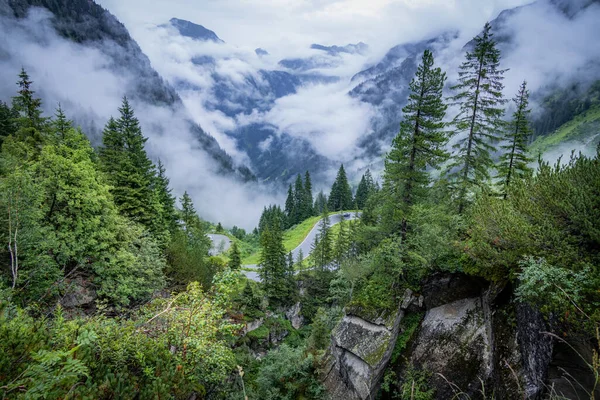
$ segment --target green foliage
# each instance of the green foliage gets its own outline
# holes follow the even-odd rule
[[[521,86],[517,95],[513,100],[517,108],[513,115],[513,119],[506,129],[504,139],[507,143],[501,146],[504,151],[500,158],[497,177],[501,180],[503,188],[503,194],[506,199],[508,188],[512,181],[523,178],[531,174],[533,170],[527,165],[532,161],[527,154],[527,144],[531,136],[531,130],[528,119],[531,111],[528,107],[529,92],[526,88],[526,82],[524,81]]]
[[[338,171],[336,179],[333,183],[327,205],[329,210],[334,211],[350,210],[354,208],[352,192],[345,172],[343,163]]]
[[[315,198],[314,211],[315,214],[318,215],[322,214],[326,207],[328,203],[328,201],[327,196],[322,192],[324,191],[320,191]]]
[[[409,86],[411,91],[407,105],[402,109],[404,118],[400,125],[400,133],[394,138],[391,149],[385,160],[384,185],[388,193],[387,201],[393,203],[388,206],[400,208],[393,214],[398,214],[402,220],[402,233],[406,237],[407,228],[408,208],[426,196],[426,190],[430,183],[428,168],[436,168],[449,157],[445,149],[448,138],[443,129],[445,125],[442,121],[447,108],[442,99],[442,90],[446,77],[440,68],[434,68],[434,60],[431,51],[425,50],[421,63],[417,69],[416,75],[412,80]]]
[[[332,262],[333,252],[332,246],[333,242],[330,232],[330,223],[329,214],[326,207],[323,213],[319,227],[319,231],[311,248],[311,254],[314,265],[320,269],[323,269]]]
[[[404,400],[433,400],[434,398],[435,390],[429,386],[429,379],[431,374],[426,371],[417,369],[410,367],[405,371],[399,399]]]
[[[366,205],[368,199],[371,195],[377,191],[377,187],[374,181],[369,169],[368,168],[361,178],[356,193],[354,201],[357,209],[362,210]]]
[[[72,398],[109,399],[114,398],[187,398],[193,391],[202,396],[207,393],[223,390],[227,378],[235,366],[234,354],[224,338],[237,331],[239,326],[229,324],[223,318],[228,304],[225,300],[239,276],[226,272],[215,281],[215,293],[208,295],[201,291],[198,285],[190,285],[188,290],[171,299],[158,299],[143,307],[129,319],[113,319],[99,316],[91,318],[68,320],[63,318],[61,308],[57,309],[53,319],[33,319],[28,313],[9,304],[3,299],[0,305],[0,350],[4,356],[0,360],[0,388],[3,398],[44,398],[49,399]]]
[[[457,198],[459,213],[463,212],[467,204],[469,196],[474,190],[485,186],[490,177],[489,171],[493,166],[491,152],[495,150],[493,146],[500,138],[504,110],[501,106],[506,102],[502,93],[504,86],[502,82],[504,70],[499,69],[500,59],[500,52],[497,48],[491,32],[491,25],[486,23],[482,35],[475,38],[475,47],[473,51],[466,54],[466,60],[460,67],[458,83],[451,89],[460,91],[451,99],[460,105],[460,112],[454,119],[453,123],[456,128],[452,135],[467,133],[464,137],[458,140],[453,147],[455,151],[449,168],[449,173]]]
[[[581,314],[587,310],[592,314],[597,311],[600,304],[600,296],[592,296],[600,277],[594,275],[589,267],[584,268],[580,271],[574,271],[567,268],[563,268],[550,265],[543,259],[536,259],[532,257],[527,257],[520,264],[522,271],[518,276],[518,286],[515,291],[516,297],[520,300],[535,305],[542,313],[567,316],[571,314],[581,320],[590,319],[591,316]],[[595,299],[592,304],[587,302],[591,299]],[[598,314],[593,316],[598,319]]]
[[[543,162],[537,175],[515,184],[509,191],[508,200],[503,200],[483,195],[473,207],[470,233],[470,238],[465,245],[466,255],[466,269],[470,272],[492,280],[515,279],[520,270],[519,262],[526,256],[543,257],[550,264],[577,271],[588,265],[597,265],[600,259],[600,229],[597,223],[600,218],[600,160],[582,157],[571,159],[567,165],[561,166],[558,162],[554,168]]]
[[[400,330],[401,333],[398,335],[390,361],[390,365],[396,364],[412,339],[418,328],[420,324],[423,317],[423,313],[412,313],[404,316],[401,321]]]
[[[323,399],[325,395],[325,390],[319,381],[317,376],[314,356],[311,353],[305,354],[303,348],[293,348],[284,344],[276,350],[269,353],[263,361],[256,380],[257,390],[257,398],[268,400],[292,400],[300,398],[307,399]]]
[[[148,157],[144,148],[147,139],[143,136],[140,125],[128,100],[124,97],[121,108],[119,108],[120,118],[116,120],[110,119],[103,133],[103,146],[100,150],[99,162],[107,177],[116,204],[122,214],[130,219],[143,225],[158,237],[162,237],[168,226],[162,226],[154,223],[156,216],[162,214],[159,197],[166,199],[163,192],[161,196],[155,195],[153,187],[157,180],[155,167]],[[164,208],[169,207],[165,203]]]
[[[265,293],[271,306],[276,307],[286,306],[293,302],[293,295],[295,284],[293,277],[293,268],[291,272],[286,257],[286,252],[282,240],[282,234],[278,227],[278,223],[273,226],[265,228],[261,235],[261,251],[259,275],[263,284]]]
[[[230,256],[229,267],[233,270],[239,270],[241,267],[241,255],[236,241],[233,241],[233,243],[230,250]]]
[[[313,206],[312,184],[309,172],[307,171],[303,182],[301,174],[297,176],[294,186],[290,185],[288,189],[288,193],[285,205],[285,227],[289,228],[313,216],[314,211]]]

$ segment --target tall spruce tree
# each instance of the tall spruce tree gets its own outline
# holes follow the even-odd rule
[[[451,88],[459,93],[452,98],[461,108],[453,123],[456,129],[453,134],[462,136],[453,147],[455,151],[452,162],[449,166],[449,177],[452,184],[452,188],[456,191],[459,213],[463,212],[467,204],[470,193],[476,188],[482,188],[490,178],[490,170],[493,166],[493,162],[490,152],[494,150],[493,144],[499,141],[502,129],[502,117],[504,113],[503,105],[506,101],[503,97],[503,75],[505,71],[499,68],[501,55],[497,48],[491,32],[491,25],[487,22],[482,33],[474,39],[475,45],[473,51],[466,52],[466,60],[460,67],[458,84]]]
[[[504,137],[506,144],[500,147],[506,152],[501,155],[497,178],[501,180],[502,189],[504,198],[506,199],[511,182],[517,179],[523,178],[532,173],[532,169],[527,165],[533,160],[527,156],[527,144],[532,132],[529,124],[528,117],[531,111],[528,107],[529,103],[529,93],[525,80],[521,85],[516,97],[513,100],[516,106],[511,123],[507,125]]]
[[[241,267],[241,255],[236,241],[233,241],[233,243],[230,252],[230,256],[229,267],[233,270],[239,270]]]
[[[264,288],[265,293],[271,306],[275,307],[279,307],[287,304],[289,300],[288,295],[289,281],[288,283],[286,253],[283,243],[282,234],[277,224],[270,226],[266,226],[262,232],[260,241],[261,247],[259,269],[259,275]]]
[[[304,185],[304,194],[302,210],[302,219],[304,220],[314,215],[312,185],[310,174],[307,170],[305,174]]]
[[[294,194],[291,183],[288,188],[288,192],[285,204],[286,225],[287,229],[295,224],[294,216],[295,218],[295,208],[296,210],[295,203]]]
[[[328,202],[328,210],[335,211],[348,210],[353,209],[353,198],[351,189],[347,179],[343,164],[342,163],[338,172],[336,179],[333,184],[332,187]]]
[[[370,195],[376,191],[375,184],[369,169],[368,168],[361,178],[356,192],[354,201],[357,208],[362,210],[365,206],[367,200]]]
[[[305,196],[304,187],[301,175],[298,174],[295,182],[294,189],[294,206],[295,204],[294,213],[294,219],[293,217],[294,224],[297,224],[303,220],[303,208]]]
[[[100,152],[100,160],[104,170],[108,177],[109,181],[113,187],[112,192],[116,203],[122,214],[143,225],[151,231],[155,228],[153,220],[160,210],[153,192],[153,185],[156,179],[155,167],[147,155],[144,146],[147,139],[143,136],[140,125],[128,100],[124,97],[121,108],[119,108],[120,116],[118,120],[111,119],[106,126],[103,137],[103,148]]]
[[[315,242],[312,249],[313,259],[316,267],[321,268],[325,268],[332,260],[332,239],[330,230],[331,224],[328,210],[326,207],[322,214],[322,218],[320,223],[318,235],[315,238]]]
[[[435,69],[432,51],[425,50],[415,76],[409,86],[411,91],[407,105],[402,109],[404,118],[400,125],[400,133],[393,139],[392,148],[385,161],[385,169],[384,178],[392,196],[390,198],[399,209],[402,220],[401,225],[403,237],[406,233],[407,227],[407,215],[410,206],[425,197],[426,189],[430,182],[429,174],[427,168],[436,168],[449,157],[444,148],[448,140],[447,134],[443,131],[445,125],[442,121],[447,108],[442,99],[442,92],[446,76],[439,67]]]
[[[157,169],[157,173],[153,187],[157,201],[160,206],[160,215],[155,216],[158,224],[159,224],[159,228],[165,229],[169,232],[174,232],[177,227],[177,213],[175,205],[176,201],[169,186],[170,182],[168,177],[166,175],[166,170],[160,159],[158,160]]]

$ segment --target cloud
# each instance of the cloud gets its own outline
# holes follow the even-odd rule
[[[55,32],[50,23],[51,15],[45,10],[33,9],[27,19],[17,20],[0,16],[0,35],[3,39],[0,43],[0,98],[9,101],[16,93],[16,79],[21,67],[25,67],[34,82],[33,87],[42,99],[46,114],[51,115],[60,101],[68,116],[79,121],[91,121],[100,130],[111,115],[116,116],[121,99],[134,84],[136,77],[123,71],[115,72],[112,67],[113,60],[100,50],[103,46],[86,47],[61,38]],[[175,193],[179,196],[188,190],[201,217],[230,226],[236,225],[249,229],[257,225],[261,211],[266,204],[282,201],[281,195],[274,192],[272,188],[259,186],[253,183],[243,184],[236,180],[218,174],[216,162],[203,150],[189,128],[190,112],[184,107],[159,107],[140,101],[134,101],[133,105],[145,135],[149,138],[146,146],[149,154],[154,160],[161,159],[165,165]],[[197,82],[201,84],[206,77],[199,77]]]
[[[373,116],[373,109],[367,104],[348,96],[348,84],[313,85],[302,88],[295,94],[278,99],[272,109],[264,115],[266,121],[278,127],[280,134],[284,132],[296,138],[304,139],[310,143],[317,153],[336,161],[346,161],[355,158],[357,150],[356,146],[359,139],[369,133],[370,121]]]

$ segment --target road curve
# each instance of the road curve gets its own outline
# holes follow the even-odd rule
[[[311,247],[315,239],[318,234],[322,219],[321,218],[313,227],[301,244],[291,251],[295,262],[297,262],[300,250],[302,250],[303,255],[303,259],[308,258],[311,252]],[[351,212],[345,213],[330,214],[329,217],[331,226],[335,225],[341,222],[343,216],[345,221],[354,220],[360,217],[361,212]],[[244,271],[247,278],[258,282],[260,279],[257,272],[259,265],[253,264],[251,265],[244,265],[243,268],[248,269],[252,269],[252,271]]]

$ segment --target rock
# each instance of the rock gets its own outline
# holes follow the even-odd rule
[[[395,313],[386,311],[380,313],[358,309],[348,309],[342,320],[333,331],[331,344],[326,357],[326,370],[324,378],[324,384],[332,399],[364,400],[375,397],[383,373],[391,356],[398,334],[400,323],[405,313],[405,309],[418,300],[411,291],[407,290]]]
[[[487,327],[484,305],[481,297],[460,300],[431,309],[426,314],[422,322],[420,331],[414,345],[411,357],[411,365],[432,373],[430,381],[436,390],[436,399],[453,399],[455,387],[469,396],[475,395],[481,387],[481,381],[486,381],[492,372],[492,361],[490,333]],[[457,386],[451,387],[450,383]]]
[[[93,306],[97,298],[97,294],[90,281],[86,280],[84,277],[79,276],[77,277],[66,281],[68,288],[67,292],[60,301],[61,305],[66,309],[70,309],[80,307],[86,307]]]
[[[261,327],[264,323],[264,318],[259,318],[259,319],[248,322],[247,322],[245,327],[243,330],[243,334],[246,334],[255,330]]]
[[[422,292],[424,297],[423,304],[427,310],[462,299],[477,297],[481,295],[482,291],[486,289],[488,285],[484,280],[460,273],[439,273],[431,276],[423,285]]]
[[[304,324],[304,317],[300,314],[301,310],[301,304],[302,303],[298,302],[288,310],[285,313],[286,318],[291,322],[293,328],[296,329],[300,329]]]
[[[545,389],[545,382],[548,372],[548,366],[552,358],[553,348],[553,340],[549,335],[542,333],[549,331],[546,323],[541,313],[530,306],[526,304],[520,303],[516,305],[517,329],[517,338],[522,356],[522,375],[524,383],[525,399],[538,399]]]

